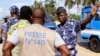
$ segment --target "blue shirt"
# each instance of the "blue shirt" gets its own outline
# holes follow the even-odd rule
[[[7,31],[7,22],[6,22],[2,24],[1,25],[1,29],[3,30],[2,35],[2,37],[7,37],[5,35]]]
[[[77,34],[81,29],[80,22],[78,21],[71,20],[67,20],[63,26],[60,24],[58,25],[56,31],[60,34],[62,38],[65,42],[67,45],[69,49],[74,48],[75,48],[77,40]]]
[[[9,20],[7,24],[7,31],[8,31],[10,26],[18,22],[18,19],[14,17],[11,17],[13,18]]]

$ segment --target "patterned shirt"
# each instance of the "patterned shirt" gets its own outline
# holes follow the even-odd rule
[[[8,38],[9,38],[13,31],[17,29],[22,28],[28,25],[30,25],[30,23],[26,20],[20,19],[22,20],[18,20],[20,21],[10,27],[8,32],[7,33]]]
[[[7,31],[7,23],[6,22],[2,24],[1,25],[1,29],[3,30],[2,34],[2,38],[3,36],[5,39],[6,35],[5,35]]]
[[[67,20],[65,24],[63,26],[60,24],[58,25],[56,31],[60,34],[62,38],[65,42],[65,44],[66,42],[68,49],[69,47],[70,52],[72,51],[70,49],[75,48],[77,40],[77,34],[81,29],[80,22],[72,20]],[[73,54],[73,55],[70,56],[73,56],[75,53],[70,53]]]
[[[18,22],[18,19],[14,17],[11,17],[13,18],[9,20],[7,24],[7,32],[9,30],[10,26]]]

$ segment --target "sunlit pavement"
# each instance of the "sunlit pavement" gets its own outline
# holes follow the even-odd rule
[[[84,47],[82,47],[78,45],[76,46],[78,47],[76,47],[78,51],[77,56],[100,56],[100,53],[97,53],[93,52],[88,49]]]
[[[100,56],[100,53],[96,53],[90,50],[87,43],[87,40],[83,40],[80,36],[80,32],[78,35],[78,39],[77,37],[78,41],[76,48],[78,52],[77,55],[78,56]]]
[[[91,51],[85,47],[83,47],[79,45],[76,46],[78,47],[76,47],[78,51],[77,56],[100,56],[100,53],[96,53]],[[2,44],[0,44],[0,56],[2,56]]]
[[[82,43],[82,41],[79,37],[78,40],[79,41],[76,47],[78,51],[77,56],[100,56],[100,53],[97,53],[90,51],[88,45],[87,47],[87,42],[86,44],[84,40]],[[2,56],[2,44],[0,44],[0,56]]]
[[[77,46],[76,47],[77,51],[78,50],[77,56],[100,56],[100,53],[96,53],[90,50],[87,44],[88,43],[83,42],[79,42]]]

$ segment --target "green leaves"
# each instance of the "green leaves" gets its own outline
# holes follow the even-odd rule
[[[42,2],[38,2],[35,0],[35,1],[31,7],[33,8],[31,9],[38,8],[42,8],[43,6],[42,7]]]
[[[73,0],[65,0],[65,6],[68,6],[69,9],[71,9],[75,3]]]
[[[97,2],[99,2],[99,0],[83,0],[82,6],[83,4],[83,6],[92,5],[96,5]]]
[[[79,5],[81,4],[81,0],[75,0],[75,2],[78,6]]]
[[[77,6],[81,4],[81,2],[83,6],[94,5],[96,5],[97,2],[99,2],[99,0],[74,0],[76,1],[70,0],[65,0],[65,6],[69,6],[68,7],[70,10],[76,3],[77,5]]]
[[[55,20],[56,16],[56,11],[55,2],[56,4],[55,0],[50,0],[46,1],[46,2],[44,6],[44,10],[47,11],[45,12],[52,16],[51,20],[52,19]]]
[[[51,15],[52,19],[51,17],[52,20],[57,20],[54,18],[58,18],[56,16],[56,7],[55,6],[56,0],[46,0],[43,2],[38,2],[35,0],[34,4],[30,7],[32,7],[32,9],[37,8],[43,8],[47,14]]]
[[[80,15],[72,14],[70,14],[69,19],[80,20]]]

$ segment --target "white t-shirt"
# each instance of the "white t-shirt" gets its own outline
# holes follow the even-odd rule
[[[12,34],[10,38],[7,39],[7,41],[11,42],[15,45],[17,45],[19,41],[18,31],[16,29]],[[55,42],[55,46],[56,48],[66,43],[62,40],[62,39],[60,35],[56,32],[55,35],[56,33]]]

